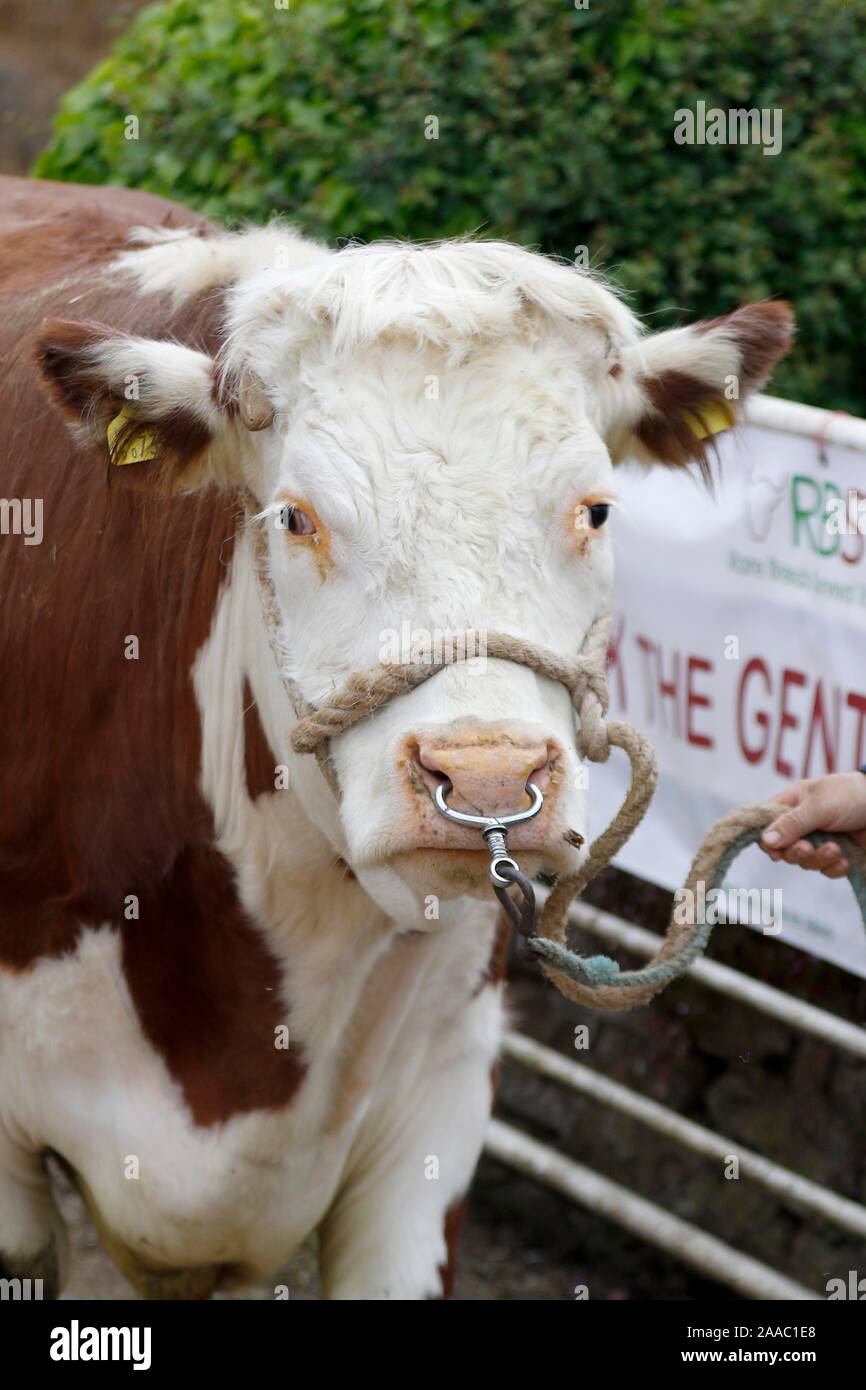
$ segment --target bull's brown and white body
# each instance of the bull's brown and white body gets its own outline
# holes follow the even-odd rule
[[[137,1288],[153,1297],[205,1296],[216,1285],[272,1274],[313,1231],[319,1234],[324,1291],[332,1298],[420,1298],[443,1294],[462,1201],[480,1151],[503,1021],[501,937],[476,836],[438,818],[428,792],[444,776],[473,810],[515,809],[530,776],[546,788],[545,813],[511,838],[529,870],[574,868],[586,816],[568,694],[524,669],[497,662],[453,666],[333,742],[339,805],[314,760],[289,753],[293,711],[267,637],[242,497],[251,493],[269,520],[289,502],[309,527],[294,534],[268,524],[270,568],[282,619],[286,670],[312,702],[351,671],[375,665],[395,632],[504,629],[571,656],[611,589],[607,531],[574,521],[615,494],[613,462],[629,454],[680,464],[703,453],[682,417],[720,397],[731,375],[745,392],[763,379],[790,334],[788,311],[759,305],[713,324],[642,339],[632,315],[598,282],[514,248],[463,243],[428,249],[389,245],[330,253],[282,227],[230,236],[148,195],[8,181],[0,229],[0,333],[3,361],[2,496],[43,500],[43,543],[0,537],[3,744],[0,813],[0,1267],[15,1275],[51,1274],[64,1247],[43,1161],[54,1150],[75,1174],[108,1246]],[[161,439],[157,459],[111,468],[105,426],[125,405]]]

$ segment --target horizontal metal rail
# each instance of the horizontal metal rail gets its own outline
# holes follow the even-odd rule
[[[743,414],[746,423],[754,426],[823,440],[828,443],[866,452],[866,420],[840,411],[830,411],[781,398],[764,395],[753,395],[745,404]]]
[[[738,1161],[738,1176],[750,1179],[772,1193],[786,1206],[821,1217],[861,1237],[866,1238],[866,1208],[708,1129],[588,1067],[560,1054],[519,1033],[509,1032],[504,1041],[504,1055],[540,1074],[644,1124],[701,1155],[723,1163],[734,1155]]]
[[[745,1297],[763,1300],[818,1300],[822,1297],[656,1205],[499,1120],[492,1119],[488,1131],[485,1150],[495,1158],[558,1191]],[[740,1175],[758,1183],[786,1205],[823,1218],[859,1236],[866,1236],[866,1209],[851,1201],[683,1117],[654,1101],[513,1031],[505,1037],[504,1054],[537,1072],[648,1126],[701,1155],[721,1162],[736,1156]],[[702,985],[860,1060],[866,1060],[866,1028],[796,998],[717,962],[701,958],[686,972]],[[866,420],[758,394],[745,405],[746,424],[799,435],[866,452]],[[569,922],[612,945],[645,957],[655,956],[663,939],[608,912],[578,902],[569,912]]]
[[[817,1038],[861,1059],[866,1059],[866,1028],[796,998],[717,962],[705,958],[695,962],[685,973],[703,985],[728,997],[751,1006],[800,1032]],[[569,924],[589,931],[608,943],[646,957],[653,956],[661,946],[661,937],[635,926],[608,912],[578,902],[569,912]],[[537,893],[541,901],[547,894],[541,888]]]
[[[487,1130],[486,1150],[492,1157],[541,1182],[668,1253],[704,1275],[732,1289],[744,1297],[758,1300],[819,1301],[822,1297],[802,1286],[616,1183],[562,1155],[503,1122],[492,1119]]]

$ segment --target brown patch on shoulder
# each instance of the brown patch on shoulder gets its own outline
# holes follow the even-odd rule
[[[249,680],[245,678],[243,686],[244,745],[246,784],[250,798],[254,800],[260,795],[275,792],[275,770],[277,764],[262,726]]]
[[[17,294],[61,280],[71,297],[80,294],[88,273],[132,247],[127,239],[135,226],[187,229],[204,238],[219,232],[219,225],[174,202],[136,190],[54,183],[50,181],[1,176],[0,181],[0,236],[4,250],[0,262],[0,294]],[[131,307],[129,285],[119,281],[127,299],[127,314]]]
[[[175,312],[165,296],[138,296],[126,281],[103,276],[104,263],[120,248],[131,225],[175,214],[169,204],[138,198],[29,183],[15,194],[29,221],[0,212],[0,382],[4,423],[0,438],[0,496],[44,498],[43,544],[27,548],[10,536],[0,546],[0,706],[4,714],[0,772],[0,964],[15,971],[73,951],[83,927],[106,924],[120,934],[125,977],[141,1026],[180,1087],[197,1125],[209,1125],[253,1109],[287,1104],[303,1080],[306,1063],[296,1046],[275,1048],[275,1027],[287,1023],[281,997],[282,970],[259,929],[242,910],[231,865],[218,851],[211,811],[200,790],[201,728],[191,671],[210,632],[241,519],[238,499],[212,488],[167,498],[108,484],[104,449],[76,445],[52,408],[21,342],[47,319],[85,319],[116,331],[175,340],[213,352],[222,332],[221,296],[207,295]],[[131,894],[139,899],[139,920],[127,921],[123,908]],[[138,638],[138,659],[125,659],[128,636]]]
[[[307,1072],[303,1056],[294,1042],[286,1049],[276,1048],[277,1026],[289,1024],[281,999],[281,973],[262,936],[238,905],[231,867],[214,848],[203,847],[182,853],[157,891],[140,899],[140,920],[123,933],[123,971],[144,1030],[179,1084],[196,1123],[205,1126],[224,1121],[237,1113],[288,1104]]]

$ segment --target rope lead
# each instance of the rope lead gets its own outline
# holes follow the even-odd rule
[[[606,670],[611,615],[608,609],[592,623],[577,657],[570,662],[525,640],[494,631],[487,634],[486,656],[523,665],[567,687],[578,717],[578,752],[589,761],[606,762],[612,747],[621,748],[631,760],[630,788],[615,818],[592,845],[579,872],[559,877],[550,893],[534,933],[528,919],[530,899],[534,916],[534,893],[524,876],[504,862],[499,874],[522,888],[525,909],[519,914],[505,887],[494,888],[514,919],[518,915],[527,950],[539,958],[546,978],[570,1001],[599,1010],[626,1010],[645,1004],[681,974],[703,953],[713,928],[704,921],[678,922],[674,912],[660,951],[643,969],[623,972],[615,961],[604,955],[582,957],[567,947],[567,916],[572,903],[623,847],[645,814],[658,781],[655,753],[645,736],[628,723],[606,720],[608,693]],[[296,753],[313,753],[338,802],[341,793],[329,751],[329,740],[369,717],[396,696],[412,690],[455,661],[466,659],[454,650],[437,661],[378,666],[352,675],[315,708],[305,703],[295,682],[283,673],[278,607],[267,563],[267,539],[261,527],[253,533],[254,569],[271,648],[297,719],[290,741]],[[719,820],[708,832],[692,864],[685,888],[694,904],[721,885],[733,861],[780,812],[772,803],[742,807]],[[866,854],[845,835],[807,837],[816,845],[833,837],[851,864],[850,880],[866,923]],[[249,519],[260,509],[250,497],[245,503]]]

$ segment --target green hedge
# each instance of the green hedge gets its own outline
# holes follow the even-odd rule
[[[143,10],[109,58],[66,96],[36,174],[55,179],[126,184],[159,192],[224,220],[266,220],[274,210],[287,213],[307,232],[328,237],[434,237],[478,229],[572,257],[578,244],[632,292],[634,306],[659,326],[724,311],[747,299],[782,295],[795,302],[800,328],[798,347],[776,377],[776,391],[819,404],[866,414],[863,378],[866,278],[866,0],[594,0],[582,11],[569,0],[292,0],[284,11],[277,0],[173,0]],[[773,158],[756,146],[676,145],[674,112],[700,100],[710,107],[783,108],[784,148]],[[139,118],[139,139],[124,139],[124,117]],[[439,139],[425,139],[425,120],[439,120]]]

